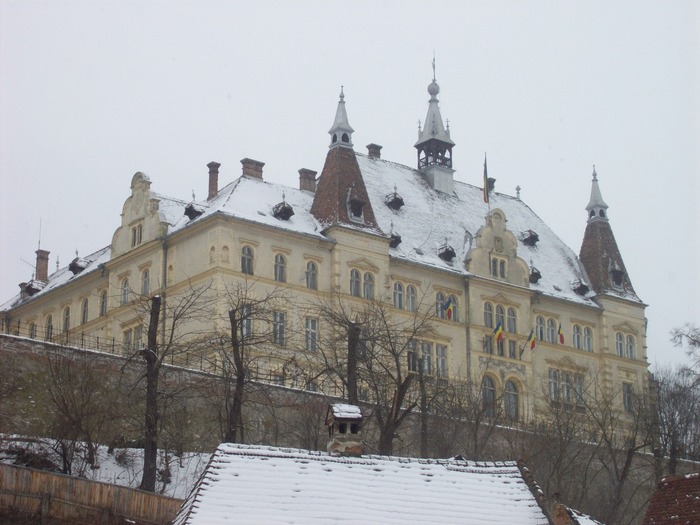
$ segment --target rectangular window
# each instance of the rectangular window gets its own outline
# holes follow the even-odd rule
[[[414,340],[409,340],[407,348],[407,364],[409,372],[417,372],[417,342]]]
[[[517,346],[516,341],[509,340],[508,343],[508,357],[512,359],[516,359],[517,357]]]
[[[634,404],[633,385],[629,383],[623,383],[623,402],[625,411],[629,413],[633,412]]]
[[[285,344],[285,336],[286,320],[286,316],[284,312],[273,312],[273,342],[282,346],[286,345]]]
[[[439,378],[447,378],[447,347],[443,345],[436,345],[436,373]]]
[[[421,346],[422,352],[423,362],[423,370],[424,374],[428,375],[432,375],[433,371],[432,366],[432,361],[433,357],[432,352],[432,343],[423,342]]]
[[[132,342],[133,331],[130,329],[123,332],[123,347],[125,352],[131,352]]]
[[[485,353],[492,354],[493,352],[493,347],[492,338],[490,334],[489,334],[484,337],[483,342],[483,349]]]
[[[240,332],[243,340],[252,336],[253,332],[253,328],[252,309],[251,305],[247,304],[241,307]]]
[[[314,318],[306,318],[306,335],[305,339],[306,343],[306,350],[314,353],[317,349],[318,327],[318,320]]]
[[[499,356],[504,356],[504,340],[502,339],[499,341],[497,341],[497,352]]]
[[[572,380],[570,372],[561,372],[561,396],[563,401],[567,404],[571,404],[572,398]]]
[[[557,369],[553,369],[549,368],[549,396],[551,401],[559,401],[560,394],[559,385],[559,372]]]
[[[134,341],[134,347],[137,351],[143,349],[143,330],[141,326],[138,326],[133,329],[134,335],[133,337]]]

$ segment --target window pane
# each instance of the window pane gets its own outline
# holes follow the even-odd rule
[[[370,299],[370,300],[374,298],[374,279],[373,275],[369,273],[364,273],[364,288],[363,293],[365,299]]]
[[[307,288],[312,289],[317,289],[318,285],[317,280],[317,265],[313,262],[309,262],[307,265],[306,280],[306,284]]]
[[[314,318],[306,318],[306,351],[316,352],[317,348],[318,324],[318,320]]]
[[[516,315],[515,309],[511,307],[512,308],[508,308],[507,327],[507,331],[513,333],[517,332]]]
[[[360,272],[357,270],[352,270],[350,276],[350,292],[352,296],[360,297]]]
[[[493,328],[493,308],[491,304],[489,303],[485,303],[484,306],[484,324],[486,327]]]
[[[518,419],[519,413],[519,395],[517,387],[511,380],[506,382],[505,389],[505,409],[506,417],[513,420]]]
[[[280,254],[275,256],[275,262],[274,277],[276,281],[281,282],[286,282],[286,261],[284,256]]]
[[[417,307],[417,292],[415,286],[409,285],[407,289],[406,306],[407,310],[411,311],[415,311]]]
[[[241,254],[241,272],[249,275],[253,275],[253,252],[251,248],[247,246],[243,246]]]
[[[393,294],[394,306],[396,308],[403,309],[403,296],[404,292],[403,285],[398,282],[394,284],[394,296]]]

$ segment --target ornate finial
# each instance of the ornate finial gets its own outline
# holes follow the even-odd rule
[[[521,188],[518,184],[515,189],[516,189],[516,197],[519,201],[520,199],[520,194]]]
[[[286,194],[283,190],[282,197],[282,201],[285,202],[286,202]]]
[[[59,262],[59,258],[57,255],[56,262],[56,271],[60,270],[59,269],[60,264]]]
[[[595,165],[593,165],[593,180],[596,181],[597,179],[597,175],[595,167]]]
[[[192,200],[195,201],[196,199],[194,190],[192,190]]]
[[[390,223],[390,233],[393,233],[394,229],[393,226],[393,219]]]
[[[395,182],[394,187],[394,193],[397,193],[397,186]]]
[[[76,247],[75,254],[76,258],[79,258],[79,253],[77,248]]]
[[[436,80],[436,68],[435,55],[435,51],[434,54],[432,61],[433,77],[433,82],[437,81]]]
[[[344,99],[344,86],[342,85],[341,84],[340,100],[343,101]]]

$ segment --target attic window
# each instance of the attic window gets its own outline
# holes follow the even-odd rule
[[[357,222],[364,222],[363,213],[364,202],[358,199],[352,198],[349,201],[350,220]]]
[[[449,244],[445,243],[445,244],[441,246],[438,250],[438,256],[443,260],[448,263],[452,261],[456,255],[455,251]]]
[[[534,247],[539,240],[538,234],[532,230],[528,230],[523,232],[521,237],[521,241],[526,245]]]
[[[195,219],[203,214],[203,209],[199,208],[201,207],[196,206],[192,203],[191,203],[186,206],[185,211],[185,215],[191,220]]]
[[[386,196],[385,201],[388,207],[396,211],[400,210],[401,207],[405,205],[403,198],[398,194],[396,190],[396,185],[394,188],[394,192]]]
[[[613,286],[618,287],[622,287],[623,283],[624,272],[617,268],[611,271],[612,283],[613,281]]]
[[[278,219],[287,221],[294,215],[294,211],[292,207],[287,203],[283,199],[283,201],[274,206],[272,212],[273,216]]]
[[[532,265],[530,272],[529,278],[529,282],[533,284],[537,284],[539,280],[540,280],[542,276],[539,270],[533,266]]]
[[[573,289],[578,295],[585,296],[587,292],[588,294],[589,288],[589,287],[584,283],[580,280],[576,280],[573,284]]]
[[[402,241],[401,236],[395,233],[392,233],[390,239],[390,247],[392,248],[396,248]]]

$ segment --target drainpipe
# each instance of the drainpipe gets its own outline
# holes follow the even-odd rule
[[[469,285],[469,278],[465,276],[464,281],[465,303],[465,327],[466,347],[467,373],[468,377],[467,379],[469,387],[471,388],[472,375],[471,374],[471,355],[470,332],[470,325],[471,321],[470,316],[470,308]]]
[[[163,253],[162,262],[161,307],[161,313],[160,317],[161,323],[161,350],[165,345],[166,323],[166,299],[167,279],[168,257],[168,243],[165,234],[162,238],[162,247]]]

